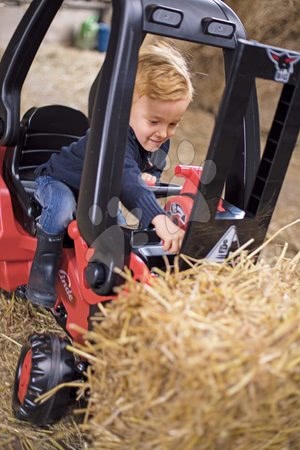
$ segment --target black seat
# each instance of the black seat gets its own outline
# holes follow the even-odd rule
[[[21,122],[21,130],[18,144],[14,147],[7,150],[5,159],[4,170],[5,180],[10,191],[12,200],[15,217],[30,234],[34,235],[36,230],[35,221],[39,208],[33,197],[33,193],[35,185],[35,169],[41,164],[45,163],[50,157],[52,153],[59,152],[62,146],[68,145],[84,135],[89,127],[89,122],[86,116],[81,112],[69,107],[58,105],[49,105],[37,108],[31,108],[24,116]]]

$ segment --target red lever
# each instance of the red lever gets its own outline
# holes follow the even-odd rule
[[[182,189],[181,194],[196,194],[204,167],[198,166],[177,165],[175,168],[175,175],[180,177],[186,178]],[[224,212],[225,210],[223,206],[223,201],[221,198],[217,209],[220,212]]]

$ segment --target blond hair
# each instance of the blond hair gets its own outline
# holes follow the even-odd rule
[[[135,85],[134,95],[140,97],[145,95],[152,99],[167,100],[179,100],[183,99],[192,100],[194,91],[191,80],[191,75],[186,61],[179,51],[170,45],[164,42],[146,45],[141,48],[139,54],[138,66]]]

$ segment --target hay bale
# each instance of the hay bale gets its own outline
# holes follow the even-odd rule
[[[93,436],[91,449],[112,450],[207,450],[300,449],[300,281],[300,254],[292,259],[285,259],[283,254],[272,264],[262,261],[256,265],[243,254],[239,263],[231,265],[209,263],[205,261],[195,263],[188,271],[162,274],[149,285],[137,284],[127,273],[128,282],[118,301],[107,306],[104,317],[102,312],[95,320],[93,330],[88,333],[84,351],[90,355],[91,365],[87,386],[92,391],[83,429]]]
[[[247,32],[248,39],[253,39],[268,44],[293,50],[299,51],[300,3],[298,0],[292,0],[285,2],[278,0],[268,1],[270,0],[227,0],[226,3],[234,10],[241,20]],[[224,76],[222,72],[222,55],[219,49],[189,45],[186,50],[191,56],[193,71],[196,75],[194,78],[194,83],[197,95],[194,101],[194,107],[199,107],[211,112],[216,113],[221,95],[223,91],[223,84]],[[208,75],[205,77],[199,75],[200,72]],[[273,95],[276,90],[274,87]],[[269,96],[272,97],[272,91]]]
[[[280,0],[272,0],[271,4],[269,0],[253,0],[249,1],[227,0],[226,2],[240,17],[247,31],[249,38],[258,40],[272,45],[281,46],[289,45],[296,46],[295,50],[299,50],[299,37],[300,15],[300,4],[298,0],[289,0],[287,3]]]

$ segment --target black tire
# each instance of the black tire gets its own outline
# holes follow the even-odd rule
[[[43,403],[35,402],[38,397],[46,392],[62,383],[71,381],[75,379],[75,359],[73,354],[65,348],[69,343],[68,339],[60,337],[54,334],[46,333],[44,334],[35,334],[29,337],[27,343],[23,345],[16,369],[13,396],[13,409],[15,416],[19,419],[27,421],[40,426],[46,425],[56,421],[66,414],[68,408],[74,404],[76,392],[74,388],[63,388]]]

